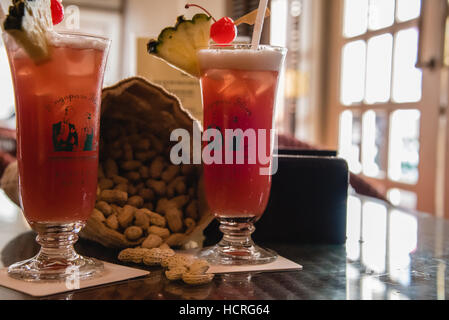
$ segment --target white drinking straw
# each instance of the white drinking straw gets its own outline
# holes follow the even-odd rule
[[[257,49],[259,45],[261,37],[265,15],[266,9],[268,4],[268,0],[260,0],[258,10],[257,16],[255,24],[253,33],[251,46],[253,50]]]

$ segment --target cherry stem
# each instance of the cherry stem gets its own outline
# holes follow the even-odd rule
[[[213,20],[215,22],[217,22],[215,18],[204,8],[203,7],[196,4],[189,4],[189,3],[185,5],[185,9],[189,9],[191,7],[196,7],[202,10],[208,14]]]

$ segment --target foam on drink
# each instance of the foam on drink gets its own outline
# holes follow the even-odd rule
[[[46,36],[48,40],[48,45],[54,48],[66,48],[83,50],[86,49],[91,49],[95,50],[104,51],[108,48],[108,43],[105,39],[94,36],[87,36],[83,34],[81,38],[77,33],[64,33],[48,32]],[[10,50],[14,55],[14,57],[18,59],[20,58],[25,59],[29,58],[28,53],[21,47],[11,38],[5,38],[4,41],[8,41],[8,44],[11,49]]]
[[[101,51],[105,50],[108,45],[104,40],[95,36],[90,37],[83,34],[82,38],[76,33],[63,33],[49,32],[47,36],[50,45],[56,47],[66,47],[76,49],[90,49],[101,50]]]
[[[244,47],[242,49],[238,49],[223,50],[223,48],[217,49],[210,48],[212,49],[199,50],[198,55],[199,63],[201,67],[202,71],[210,69],[252,70],[256,71],[260,70],[273,71],[280,71],[284,57],[282,50],[275,48],[260,46],[258,50],[249,50]]]

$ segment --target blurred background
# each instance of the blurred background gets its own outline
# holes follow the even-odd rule
[[[338,150],[340,155],[348,161],[351,172],[363,178],[374,186],[395,205],[427,212],[449,218],[449,132],[446,128],[448,117],[446,96],[448,91],[447,70],[449,55],[446,39],[448,0],[270,0],[271,17],[266,20],[262,37],[262,43],[288,47],[289,51],[285,68],[282,72],[276,119],[279,131],[318,148]],[[157,37],[162,28],[174,24],[177,16],[183,14],[189,18],[200,10],[193,8],[185,11],[186,0],[63,0],[66,16],[59,29],[75,29],[112,38],[112,44],[104,86],[111,85],[121,79],[136,75],[143,76],[162,85],[180,97],[184,105],[201,120],[201,99],[198,81],[188,77],[146,53],[148,39]],[[5,50],[0,42],[0,125],[15,128],[13,90]],[[258,0],[191,0],[208,9],[216,19],[227,15],[235,19],[258,7]],[[253,27],[243,26],[239,28],[239,41],[250,41]],[[10,0],[0,0],[5,7]]]

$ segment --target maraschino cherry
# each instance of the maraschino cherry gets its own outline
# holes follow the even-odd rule
[[[223,17],[212,25],[210,31],[211,37],[216,43],[225,44],[230,43],[236,39],[237,33],[237,28],[234,23],[232,19],[228,17]]]
[[[51,7],[52,19],[53,25],[57,25],[57,24],[61,23],[64,18],[64,9],[61,3],[57,0],[51,0]]]
[[[195,4],[186,4],[185,8],[187,9],[190,7],[197,7],[201,9],[205,12],[212,18],[214,22],[211,27],[210,32],[210,36],[216,43],[221,44],[226,44],[230,43],[236,39],[237,33],[237,28],[233,20],[229,17],[224,17],[217,21],[207,10],[200,6]]]

